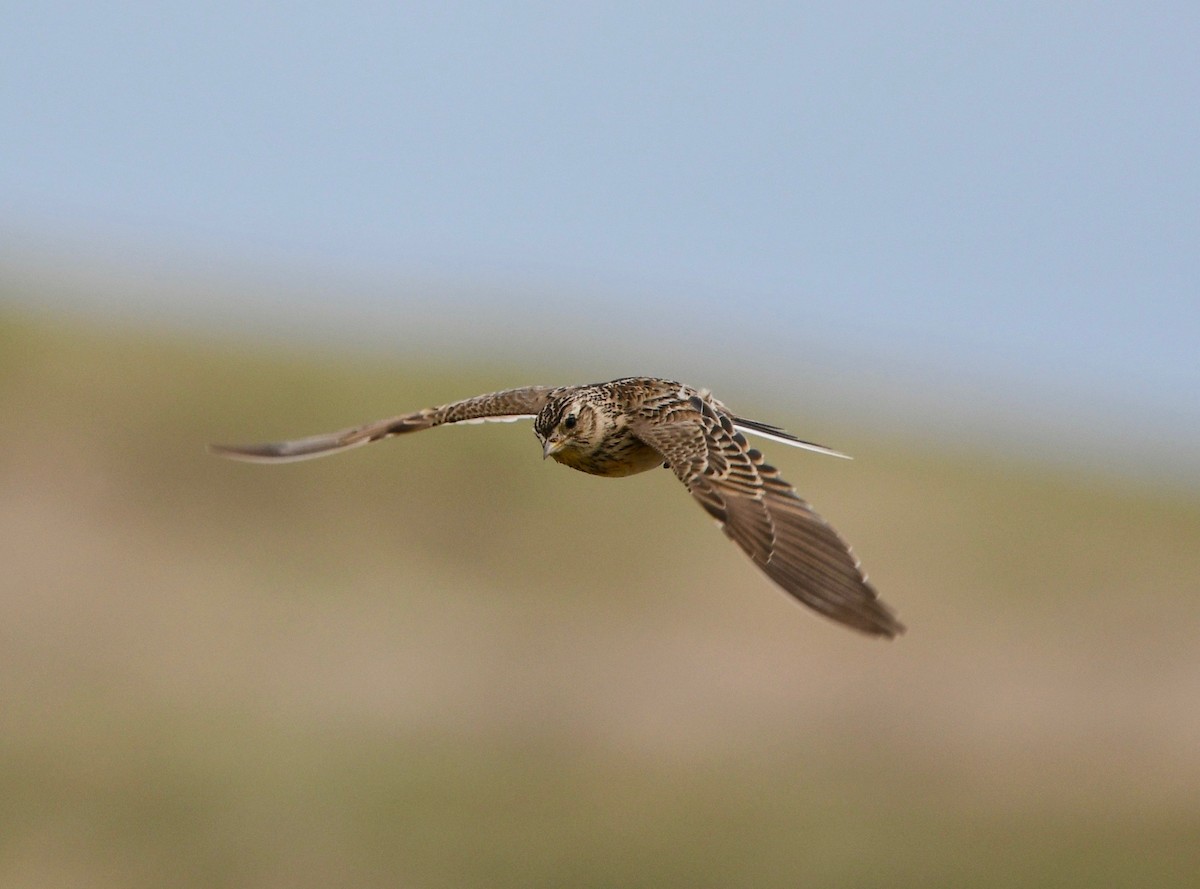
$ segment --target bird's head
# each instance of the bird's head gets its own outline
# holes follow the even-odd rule
[[[600,413],[591,403],[577,397],[565,397],[548,402],[535,419],[534,426],[535,434],[543,446],[543,457],[552,457],[559,462],[572,465],[579,459],[594,452],[604,439]]]

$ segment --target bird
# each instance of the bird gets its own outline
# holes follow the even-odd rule
[[[573,469],[601,477],[625,477],[662,466],[668,468],[723,530],[773,582],[805,605],[836,622],[872,636],[893,638],[906,629],[890,608],[881,601],[848,544],[747,441],[746,434],[832,456],[847,457],[841,452],[797,437],[779,427],[737,416],[707,391],[665,379],[641,376],[576,386],[528,386],[489,393],[324,434],[266,444],[209,446],[214,453],[236,460],[271,463],[305,460],[352,449],[380,440],[444,425],[531,420],[544,456]]]

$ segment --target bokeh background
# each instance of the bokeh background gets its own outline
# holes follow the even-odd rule
[[[1193,4],[448,4],[444,6],[95,3],[9,4],[0,38],[0,884],[6,887],[995,886],[1192,886],[1200,869],[1200,369],[1200,13]],[[324,461],[274,468],[217,461],[204,444],[305,435],[510,385],[595,381],[636,372],[706,385],[740,411],[855,454],[853,463],[774,447],[771,459],[849,539],[910,632],[886,645],[811,616],[760,576],[665,472],[604,481],[543,464],[526,426],[452,427]]]

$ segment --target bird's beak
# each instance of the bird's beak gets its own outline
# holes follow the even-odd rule
[[[563,440],[548,439],[544,442],[543,453],[543,460],[560,451],[564,444]]]

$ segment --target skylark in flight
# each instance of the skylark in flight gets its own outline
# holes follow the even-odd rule
[[[823,453],[844,456],[828,448],[801,440],[777,427],[736,416],[707,392],[671,381],[641,376],[596,384],[552,388],[536,386],[491,393],[326,434],[282,442],[243,446],[213,446],[212,451],[234,459],[262,462],[285,462],[319,457],[390,437],[446,424],[532,419],[545,456],[585,473],[618,478],[662,466],[669,467],[699,503],[764,573],[791,595],[825,616],[868,634],[893,637],[905,629],[869,583],[847,544],[747,442],[744,433]]]

